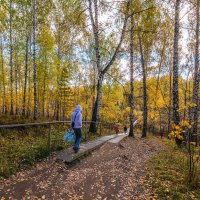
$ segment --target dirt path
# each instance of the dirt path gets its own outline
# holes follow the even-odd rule
[[[111,200],[117,199],[121,200],[132,199],[153,199],[153,195],[148,189],[148,184],[145,180],[147,170],[146,163],[150,157],[154,155],[163,148],[163,145],[155,139],[148,140],[146,139],[132,139],[128,138],[120,144],[115,144],[107,143],[87,157],[81,160],[75,166],[68,166],[55,160],[56,155],[53,155],[47,159],[38,164],[30,170],[27,170],[19,173],[0,183],[0,197],[5,197],[5,199],[43,199],[56,200],[60,199],[71,200],[76,199],[93,200],[98,199]]]

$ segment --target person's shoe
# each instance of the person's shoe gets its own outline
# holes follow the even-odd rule
[[[75,149],[75,153],[79,152],[78,151],[78,149]]]

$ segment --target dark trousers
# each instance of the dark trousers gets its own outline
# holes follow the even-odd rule
[[[80,128],[73,128],[75,135],[75,141],[73,147],[74,150],[78,150],[79,149],[79,145],[81,141],[82,135],[82,129]]]

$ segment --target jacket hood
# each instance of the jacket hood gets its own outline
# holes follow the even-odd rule
[[[75,112],[81,112],[82,111],[82,107],[79,105],[78,104],[75,108]]]

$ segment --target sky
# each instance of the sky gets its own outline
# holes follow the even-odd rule
[[[116,20],[117,10],[113,9],[113,8],[117,7],[117,4],[112,4],[112,8],[108,6],[105,10],[99,10],[99,22],[103,28],[103,32],[106,36],[110,37],[110,36],[114,31],[115,33],[115,38],[118,38],[117,42],[118,42],[122,27],[123,23],[119,23],[117,27],[115,21]],[[188,4],[184,2],[181,6],[180,17],[180,21],[181,25],[180,28],[181,36],[182,36],[179,41],[179,43],[182,47],[180,54],[183,55],[181,60],[179,61],[180,65],[183,65],[186,61],[186,56],[184,55],[188,54],[188,47],[187,42],[189,38],[188,32],[189,31],[183,27],[188,27],[188,14],[190,14],[191,13],[190,8]],[[128,81],[129,79],[129,57],[121,56],[119,62],[119,67],[121,71],[125,74],[124,79]],[[172,4],[169,4],[165,3],[165,6],[168,7],[170,12],[174,12],[174,8]],[[90,18],[88,16],[88,23],[90,31],[92,31],[91,26]],[[138,71],[135,71],[135,76],[136,80],[139,76]],[[155,66],[159,64],[155,62],[150,64],[153,65]],[[187,71],[181,75],[185,76],[185,73],[187,74]],[[139,68],[140,63],[137,63],[138,67]],[[109,24],[110,28],[107,28]],[[85,65],[86,63],[82,64]],[[172,21],[174,20],[173,18]]]

